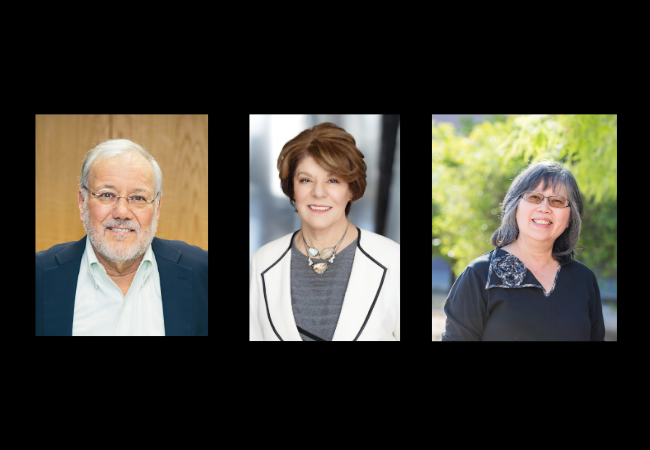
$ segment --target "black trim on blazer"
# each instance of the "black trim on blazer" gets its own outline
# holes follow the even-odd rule
[[[303,334],[316,341],[327,341],[305,330],[298,326],[297,327],[298,331]]]
[[[353,341],[356,341],[359,337],[366,325],[374,308],[377,299],[380,293],[384,281],[387,268],[382,265],[361,248],[360,242],[361,240],[361,233],[357,226],[359,232],[357,245],[360,250],[370,259],[374,262],[384,270],[380,284],[375,297],[365,320],[359,332]]]
[[[272,320],[270,316],[270,311],[268,307],[268,303],[266,293],[265,285],[264,274],[276,265],[286,254],[291,248],[291,244],[295,236],[299,230],[297,230],[292,236],[290,241],[289,246],[278,260],[261,273],[262,278],[263,282],[263,289],[268,318],[273,330],[278,338],[282,341],[283,340],[278,333],[273,324]]]
[[[386,274],[387,268],[381,264],[367,253],[366,251],[362,249],[360,244],[361,238],[361,233],[360,228],[356,227],[358,231],[357,246],[362,253],[384,270],[380,284],[375,297],[364,322],[359,332],[353,341],[357,341],[368,321],[373,310],[381,290]],[[278,260],[261,273],[263,284],[263,289],[268,318],[273,330],[280,341],[283,341],[274,326],[270,314],[266,293],[264,275],[267,272],[277,264],[286,254],[290,249],[295,236],[300,230],[298,230],[292,235],[289,246]],[[314,339],[322,339],[308,333],[298,327],[298,331]]]

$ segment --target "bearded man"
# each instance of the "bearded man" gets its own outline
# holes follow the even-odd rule
[[[198,247],[176,240],[166,240],[155,237],[162,204],[162,173],[155,159],[139,145],[125,138],[105,141],[88,152],[83,163],[78,192],[79,215],[87,234],[81,240],[56,245],[47,250],[36,253],[36,335],[65,335],[69,336],[108,335],[168,336],[175,335],[208,336],[208,252]]]

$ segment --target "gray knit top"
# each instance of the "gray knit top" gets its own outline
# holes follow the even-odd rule
[[[328,262],[328,268],[323,274],[314,273],[313,266],[308,266],[308,257],[301,253],[296,246],[296,241],[294,237],[291,252],[291,296],[293,313],[301,338],[305,341],[313,341],[320,340],[331,341],[337,325],[353,264],[358,238],[340,252],[337,252],[333,263],[317,258],[311,258],[314,264]],[[314,336],[314,339],[299,330],[301,329]],[[299,243],[304,246],[304,242]]]

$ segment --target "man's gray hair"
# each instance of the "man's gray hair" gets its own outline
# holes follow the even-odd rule
[[[514,179],[504,198],[500,226],[493,234],[491,238],[491,245],[501,248],[515,241],[520,236],[516,218],[517,207],[522,199],[522,194],[528,191],[536,189],[540,182],[544,182],[541,190],[547,190],[549,183],[556,193],[561,187],[566,190],[570,204],[570,213],[569,226],[553,243],[552,257],[562,265],[566,264],[574,258],[576,253],[578,240],[580,235],[583,212],[583,200],[576,181],[572,173],[557,162],[551,161],[543,161],[530,165]]]
[[[132,154],[141,155],[151,164],[154,174],[154,182],[156,205],[162,196],[162,185],[163,179],[161,170],[158,164],[152,156],[141,146],[136,143],[126,139],[116,139],[103,142],[87,152],[82,166],[82,170],[79,183],[79,186],[82,190],[84,201],[87,200],[89,190],[87,189],[91,167],[96,162],[100,162],[107,159]]]

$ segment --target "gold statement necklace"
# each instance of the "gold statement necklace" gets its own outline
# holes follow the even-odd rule
[[[311,262],[311,257],[320,257],[320,259],[329,260],[330,265],[334,261],[336,250],[342,241],[346,234],[349,224],[343,236],[339,242],[335,247],[331,247],[325,248],[321,251],[315,248],[309,247],[306,242],[304,236],[304,231],[302,236],[308,253],[308,265],[311,266],[313,265],[313,269],[317,274],[321,274],[325,272],[328,267],[328,263],[319,263],[314,265],[312,261]]]

